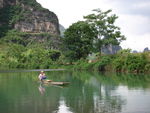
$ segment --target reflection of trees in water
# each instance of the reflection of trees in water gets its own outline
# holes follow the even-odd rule
[[[112,90],[115,91],[120,83],[123,84],[125,84],[130,87],[144,86],[148,83],[141,82],[143,83],[140,83],[140,78],[141,80],[142,81],[147,81],[144,76],[142,79],[141,78],[141,76],[137,77],[139,76],[134,77],[134,75],[129,76],[119,75],[108,76],[96,74],[96,75],[89,73],[91,74],[85,73],[73,73],[73,80],[72,78],[68,78],[72,80],[70,86],[62,91],[63,97],[64,97],[65,105],[69,107],[71,111],[72,111],[75,113],[110,113],[108,112],[114,113],[121,112],[122,106],[123,105],[125,104],[126,100],[124,100],[121,96],[112,94]],[[67,79],[63,76],[62,75],[59,79],[63,78],[64,80]],[[134,80],[134,84],[133,82]]]
[[[144,76],[129,74],[131,75],[121,75],[113,74],[115,75],[110,74],[106,75],[103,74],[82,72],[76,72],[78,73],[73,73],[73,75],[75,82],[71,82],[73,85],[67,90],[69,91],[64,93],[64,97],[66,98],[66,102],[68,106],[72,109],[73,112],[78,113],[107,113],[109,112],[114,113],[121,112],[122,106],[126,104],[126,100],[115,92],[120,84],[122,84],[128,86],[128,88],[137,88],[141,87],[144,88],[149,87],[150,77],[150,76],[144,75]]]
[[[88,113],[93,112],[93,109],[91,108],[95,107],[92,105],[94,105],[93,100],[93,89],[88,86],[85,87],[82,83],[83,82],[77,81],[76,80],[74,84],[73,82],[67,91],[66,89],[64,93],[63,91],[63,95],[66,101],[66,105],[70,107],[71,111],[73,111],[75,113]]]
[[[115,94],[113,97],[112,90],[113,87],[111,86],[101,86],[103,90],[100,95],[96,94],[94,96],[94,106],[95,104],[94,109],[95,110],[94,113],[111,113],[109,112],[114,113],[116,113],[121,112],[122,108],[122,104],[123,105],[125,104],[125,100],[120,96],[119,95],[115,96]]]
[[[122,105],[125,103],[123,99],[119,96],[112,96],[111,92],[114,87],[110,86],[102,86],[101,83],[95,81],[94,86],[90,84],[83,84],[85,83],[79,80],[74,78],[74,82],[73,80],[70,88],[69,86],[69,89],[64,91],[63,94],[64,97],[66,101],[66,105],[70,107],[71,110],[75,113],[107,113],[109,112],[114,113],[121,112]],[[103,88],[103,92],[102,90]]]
[[[24,75],[19,73],[13,73],[13,76],[11,73],[6,75],[4,73],[2,77],[0,74],[1,81],[0,79],[0,90],[1,88],[0,95],[0,112],[5,113],[51,113],[56,110],[57,110],[59,106],[60,90],[59,88],[51,87],[46,88],[45,87],[46,91],[44,95],[41,95],[38,89],[38,88],[40,84],[36,82],[32,81],[32,75],[29,76],[25,74]]]
[[[135,88],[133,89],[140,88],[144,88],[142,89],[149,88],[150,86],[149,87],[150,79],[150,75],[138,74],[123,74],[117,73],[119,74],[113,73],[109,73],[105,74],[102,74],[98,75],[100,74],[95,74],[95,76],[97,79],[98,80],[102,83],[105,84],[109,84],[110,86],[110,84],[118,86],[121,85],[127,86],[129,88]]]
[[[52,86],[45,87],[45,92],[43,96],[39,93],[38,89],[37,78],[37,73],[31,73],[19,75],[22,73],[15,73],[15,75],[8,74],[8,76],[0,76],[0,90],[1,88],[0,96],[0,110],[4,112],[5,113],[28,113],[26,112],[35,113],[51,113],[55,112],[55,113],[59,112],[58,109],[62,109],[64,108],[60,108],[61,104],[61,100],[60,97],[63,97],[64,106],[66,105],[67,108],[74,113],[110,113],[108,112],[114,113],[121,112],[122,108],[126,101],[121,96],[117,95],[115,91],[118,87],[119,84],[122,84],[128,86],[128,88],[138,88],[140,87],[145,88],[149,87],[150,80],[150,76],[122,75],[105,75],[96,73],[82,72],[68,72],[55,72],[51,72],[47,73],[48,78],[49,78],[55,81],[69,81],[72,83],[67,87],[63,89],[62,89],[55,87],[50,87]]]

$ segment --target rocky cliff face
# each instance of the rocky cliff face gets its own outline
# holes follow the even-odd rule
[[[6,1],[1,0],[2,5],[0,7],[6,7],[15,6],[20,8],[18,13],[20,17],[19,18],[12,26],[16,29],[23,32],[39,33],[43,32],[50,33],[57,35],[59,35],[59,25],[57,16],[52,12],[49,11],[49,10],[42,8],[40,4],[39,4],[34,0],[4,0]]]
[[[49,11],[49,10],[44,9],[38,10],[35,8],[29,7],[31,6],[27,6],[23,4],[22,3],[22,7],[25,12],[28,12],[24,14],[24,19],[19,21],[14,24],[14,28],[19,30],[23,32],[41,33],[41,32],[43,33],[44,32],[53,34],[58,35],[59,35],[59,25],[57,17],[54,13]]]
[[[142,51],[145,52],[149,52],[150,51],[148,47],[147,47]]]
[[[1,8],[12,5],[16,5],[16,3],[20,3],[18,2],[22,0],[0,0],[0,8]]]
[[[59,35],[59,29],[57,28],[59,28],[58,24],[59,26],[58,21],[56,15],[54,13],[50,12],[47,10],[40,12],[42,11],[33,11],[33,9],[31,9],[29,10],[33,12],[32,13],[26,14],[25,17],[29,17],[29,18],[19,21],[14,24],[14,28],[18,30],[23,32],[40,33],[44,33],[44,32],[53,34],[58,35]]]
[[[0,8],[4,7],[3,6],[3,0],[0,0]]]
[[[59,42],[58,36],[60,35],[58,18],[57,18],[56,14],[44,8],[42,8],[42,6],[34,0],[0,0],[0,37],[4,37],[7,32],[8,31],[14,29],[20,32],[23,32],[28,33],[28,36],[25,36],[29,38],[40,42],[46,40],[44,41]],[[52,45],[57,45],[56,43]]]
[[[15,10],[14,13],[18,12],[17,13],[16,15],[12,14],[10,14],[13,20],[15,20],[10,26],[13,28],[22,32],[37,33],[45,33],[43,32],[50,33],[55,35],[59,35],[59,24],[57,16],[52,12],[51,12],[48,10],[41,7],[42,6],[35,1],[37,0],[4,0],[6,1],[0,0],[0,6],[1,10],[8,9],[8,7],[13,9],[9,9],[11,10]],[[16,21],[15,19],[16,17]],[[2,22],[1,24],[3,24]]]

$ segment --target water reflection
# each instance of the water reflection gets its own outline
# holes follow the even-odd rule
[[[39,92],[42,94],[40,95],[44,95],[45,91],[45,89],[42,83],[40,83],[39,88],[38,86]]]
[[[59,101],[59,105],[58,110],[53,112],[54,113],[73,113],[70,109],[70,108],[66,106],[65,100],[60,99],[62,100]]]
[[[112,92],[113,87],[111,86],[107,86],[103,85],[99,82],[95,83],[97,82],[95,80],[94,86],[90,84],[84,83],[82,81],[78,80],[77,79],[75,84],[72,84],[72,86],[69,90],[67,94],[67,92],[64,92],[64,97],[66,101],[67,106],[70,106],[71,110],[72,108],[73,113],[104,113],[102,112],[109,113],[109,112],[114,113],[121,112],[122,106],[123,105],[125,104],[125,100],[120,96],[112,95],[111,90]],[[93,83],[90,81],[89,81],[89,83]],[[93,80],[94,79],[90,79],[88,80]]]
[[[26,112],[33,113],[124,113],[130,112],[143,113],[150,112],[150,75],[132,75],[106,74],[86,72],[47,72],[47,76],[54,81],[67,81],[71,83],[69,86],[62,88],[50,85],[51,84],[45,85],[37,82],[37,78],[38,72],[29,72],[23,73],[0,73],[0,112],[3,113],[28,113]]]

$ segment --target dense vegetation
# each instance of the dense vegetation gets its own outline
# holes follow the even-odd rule
[[[66,55],[67,59],[71,60],[69,61],[74,61],[78,60],[82,58],[86,58],[88,55],[88,54],[92,53],[93,45],[93,38],[97,36],[96,35],[94,31],[93,31],[88,23],[81,21],[79,22],[78,22],[72,25],[66,30],[64,40],[64,44],[66,51]]]
[[[19,4],[15,5],[9,5],[4,7],[0,9],[0,21],[2,25],[0,25],[0,38],[6,35],[7,32],[12,29],[15,23],[19,21],[25,21],[23,20],[30,21],[30,18],[25,18],[31,15],[32,13],[32,11],[28,10],[22,8],[21,5],[19,5],[22,3],[31,7],[35,10],[43,11],[47,11],[47,9],[40,7],[42,6],[35,1],[37,0],[20,0],[20,4]]]
[[[5,43],[1,44],[0,45],[0,66],[2,69],[11,68],[20,68],[29,69],[46,68],[50,68],[51,65],[55,63],[54,62],[58,60],[61,54],[58,50],[50,50],[46,49],[41,46],[31,47],[25,47],[21,45],[17,44],[9,44]]]
[[[114,23],[117,18],[117,16],[113,14],[114,15],[110,15],[111,11],[112,10],[105,11],[107,12],[102,12],[102,11],[98,9],[93,11],[95,11],[95,13],[89,15],[84,17],[85,19],[85,21],[80,21],[71,25],[65,32],[64,35],[64,44],[66,51],[66,56],[71,60],[69,61],[78,60],[82,58],[86,58],[89,54],[97,52],[101,53],[101,48],[104,46],[111,45],[109,44],[115,45],[119,45],[122,40],[125,40],[125,36],[121,34],[120,29],[120,28],[114,25]]]
[[[122,50],[117,53],[118,54],[112,55],[97,55],[97,57],[89,63],[89,60],[83,60],[83,59],[77,62],[76,63],[73,67],[75,69],[89,70],[106,71],[124,72],[129,72],[138,73],[145,72],[149,72],[150,66],[150,54],[149,52],[139,53],[131,53],[129,49],[125,50]]]
[[[6,22],[0,29],[0,68],[3,69],[21,68],[26,69],[50,68],[67,68],[69,67],[73,69],[96,70],[103,71],[136,72],[134,73],[143,72],[148,72],[150,67],[150,52],[140,53],[131,53],[131,50],[128,49],[119,51],[116,55],[106,55],[101,52],[101,47],[111,44],[115,45],[119,45],[122,40],[125,40],[125,36],[120,33],[120,28],[114,25],[115,21],[117,18],[116,14],[111,15],[111,10],[104,12],[100,10],[93,10],[97,12],[84,17],[85,21],[79,21],[71,25],[65,32],[63,38],[59,38],[59,43],[54,42],[53,35],[46,33],[28,33],[16,31],[11,29],[11,25],[16,21],[21,18],[22,18],[19,5],[14,7],[8,7],[4,12],[8,14],[3,14],[3,17],[7,17],[5,21],[2,17],[1,20]],[[47,39],[43,41],[36,39],[30,38],[31,34],[33,36],[47,37]],[[2,9],[0,13],[2,13]],[[89,57],[93,57],[92,59]]]
[[[3,8],[0,9],[0,19],[1,23],[3,23],[0,27],[0,37],[3,37],[7,31],[12,29],[13,24],[19,20],[21,20],[23,17],[23,12],[21,11],[21,7],[18,5],[14,5],[16,6],[7,6]]]

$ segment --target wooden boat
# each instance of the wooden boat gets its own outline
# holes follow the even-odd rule
[[[50,84],[55,85],[68,85],[70,83],[68,82],[50,82]]]
[[[55,85],[64,86],[70,84],[70,82],[54,82],[51,80],[48,80],[44,81],[44,83],[49,84]]]

